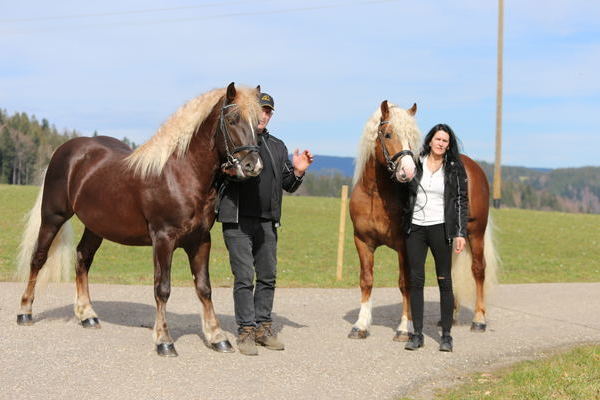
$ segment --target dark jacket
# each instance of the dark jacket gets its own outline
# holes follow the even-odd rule
[[[272,166],[272,178],[274,181],[272,186],[271,203],[272,220],[279,226],[281,217],[281,210],[283,190],[292,193],[300,186],[303,177],[299,178],[295,176],[293,166],[288,157],[288,151],[283,141],[271,135],[266,131],[261,134],[263,142],[262,145],[266,147],[269,158],[261,160],[265,163],[270,162]],[[239,223],[239,184],[231,180],[224,180],[219,189],[220,196],[217,200],[217,221],[224,223]],[[261,171],[260,178],[265,179],[266,177]]]
[[[447,161],[444,166],[444,213],[446,238],[449,242],[455,237],[467,237],[468,207],[468,181],[466,172],[464,167],[460,161]],[[423,168],[420,158],[417,163],[417,170],[415,178],[408,184],[409,199],[404,214],[404,231],[408,234],[410,233],[412,217],[417,195],[417,190],[421,180],[423,172]]]

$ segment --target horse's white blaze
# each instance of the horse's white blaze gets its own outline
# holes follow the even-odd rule
[[[248,118],[247,121],[250,127],[250,129],[252,133],[252,135],[255,141],[258,143],[258,140],[254,129],[253,128],[252,122],[250,118]]]
[[[400,161],[400,166],[406,175],[406,179],[410,181],[415,176],[416,170],[416,166],[413,157],[407,156],[403,156]],[[406,139],[403,139],[402,142],[403,149],[411,150],[409,143]]]
[[[259,156],[255,165],[254,170],[255,171],[262,170],[263,166],[263,163],[261,158]],[[258,142],[258,138],[254,129],[253,126],[251,119],[248,119],[248,122],[250,126],[251,131],[252,131],[253,137],[255,140],[257,144]]]
[[[361,330],[368,330],[371,324],[372,320],[372,301],[370,298],[367,302],[363,302],[362,301],[358,319],[353,326]]]
[[[396,330],[396,331],[413,333],[414,331],[413,324],[412,320],[408,320],[407,316],[402,316],[401,321],[399,325]]]

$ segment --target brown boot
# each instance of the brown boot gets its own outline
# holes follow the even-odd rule
[[[237,347],[240,353],[246,355],[253,356],[258,355],[257,347],[255,342],[256,338],[256,328],[252,326],[243,326],[238,329]]]
[[[257,327],[256,332],[256,343],[267,348],[271,350],[284,350],[284,344],[277,339],[277,335],[272,331],[272,322],[263,322]]]

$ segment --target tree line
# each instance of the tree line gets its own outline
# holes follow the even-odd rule
[[[529,209],[592,213],[600,213],[600,167],[590,167],[544,170],[520,167],[502,166],[502,206]],[[48,164],[55,149],[68,140],[82,135],[79,131],[65,129],[60,131],[45,118],[40,120],[25,113],[8,114],[6,110],[0,109],[0,183],[25,185],[37,184],[42,171]],[[339,197],[342,185],[351,186],[351,179],[336,168],[312,173],[310,169],[296,195]],[[491,186],[493,178],[493,165],[485,162],[479,162],[486,173]],[[126,137],[121,140],[133,149],[138,146]]]
[[[42,170],[46,168],[55,149],[68,140],[83,135],[76,130],[65,129],[60,131],[45,118],[40,120],[23,112],[19,112],[9,115],[6,110],[0,109],[0,183],[26,185],[38,183]],[[135,149],[136,144],[123,137],[123,142]],[[93,136],[98,136],[96,131]]]

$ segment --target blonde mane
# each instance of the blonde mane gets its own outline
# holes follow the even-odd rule
[[[358,156],[355,161],[355,170],[353,180],[353,185],[356,185],[364,173],[365,167],[370,158],[374,156],[378,129],[381,118],[381,109],[379,106],[366,123],[364,127],[361,139],[359,145]],[[388,102],[389,112],[389,119],[393,130],[400,138],[408,141],[410,149],[416,157],[421,141],[421,134],[416,122],[416,119],[405,110],[393,104]]]
[[[167,121],[162,124],[153,137],[137,149],[125,159],[127,166],[135,171],[135,174],[143,178],[160,175],[169,158],[174,154],[178,158],[183,157],[186,153],[193,136],[197,129],[207,118],[216,104],[226,93],[226,88],[220,88],[205,93],[189,101],[177,110]],[[256,89],[241,87],[236,87],[236,96],[235,101],[237,111],[255,127],[257,123],[260,110]]]

